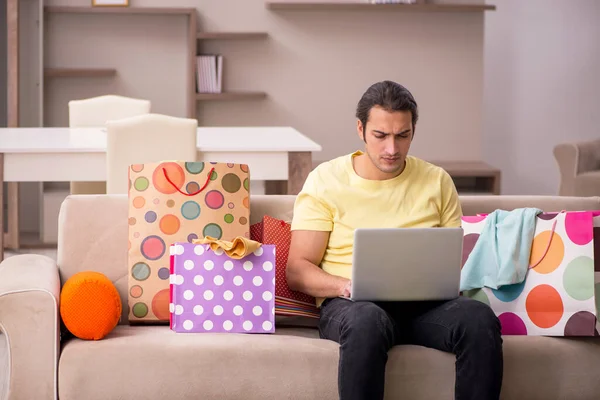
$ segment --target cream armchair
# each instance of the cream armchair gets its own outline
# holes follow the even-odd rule
[[[560,175],[559,195],[564,196],[600,196],[600,139],[592,141],[558,144],[554,149],[554,156],[558,164]]]
[[[69,109],[69,126],[74,128],[91,127],[104,127],[107,120],[111,120],[136,116],[150,113],[151,103],[149,100],[130,98],[117,95],[105,95],[97,97],[70,101],[68,105]],[[71,182],[70,187],[71,194],[102,194],[106,193],[106,182]]]
[[[107,121],[107,194],[126,194],[128,190],[128,171],[129,165],[163,161],[163,160],[196,161],[197,157],[197,119],[180,118],[157,114],[147,114],[139,116],[117,120]]]

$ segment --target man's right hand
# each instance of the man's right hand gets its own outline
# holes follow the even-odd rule
[[[351,280],[347,279],[345,279],[345,282],[342,287],[340,296],[342,297],[349,298],[351,297]]]
[[[351,289],[350,282],[347,278],[332,275],[324,271],[319,266],[323,258],[329,239],[329,232],[300,230],[298,231],[293,231],[286,271],[287,282],[290,289],[302,292],[317,298],[330,298],[342,296],[349,297]]]

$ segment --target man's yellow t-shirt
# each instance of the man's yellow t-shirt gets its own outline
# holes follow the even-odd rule
[[[386,180],[367,180],[355,173],[352,158],[363,153],[358,151],[321,164],[309,174],[301,191],[296,198],[291,230],[313,230],[330,232],[329,241],[320,267],[326,272],[350,279],[353,247],[354,230],[358,228],[455,227],[460,227],[462,212],[456,188],[449,174],[441,168],[415,157],[407,156],[404,172],[396,177]]]

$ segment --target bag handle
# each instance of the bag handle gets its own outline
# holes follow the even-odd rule
[[[180,193],[186,196],[192,197],[198,194],[204,190],[210,181],[211,176],[215,169],[214,167],[209,171],[206,182],[205,183],[199,190],[193,193],[186,193],[184,192],[180,189],[175,184],[168,176],[166,168],[163,167],[162,169],[166,180]]]
[[[532,269],[538,266],[543,260],[547,254],[550,248],[555,231],[557,221],[556,217],[553,222],[549,239],[546,247],[543,254],[542,255],[538,261],[533,264],[529,266],[529,269]],[[566,211],[565,210],[561,210],[557,215],[557,216],[562,213]]]

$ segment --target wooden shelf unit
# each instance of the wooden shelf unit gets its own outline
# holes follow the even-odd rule
[[[413,12],[473,12],[492,11],[496,9],[495,5],[479,4],[436,4],[432,3],[414,4],[404,4],[400,3],[386,4],[375,4],[355,1],[341,2],[301,2],[267,1],[266,8],[273,10],[302,11],[322,11],[329,10],[340,11],[344,10],[349,11],[390,11]]]
[[[106,77],[115,76],[117,72],[116,69],[108,68],[44,68],[44,78],[71,77]]]
[[[493,195],[500,195],[500,189],[501,171],[498,169],[480,161],[429,161],[432,163],[444,169],[452,178],[459,194],[472,195],[470,194]]]
[[[223,100],[236,100],[259,99],[266,98],[267,94],[264,92],[223,92],[219,93],[197,93],[196,97],[198,101]]]
[[[144,15],[188,15],[191,21],[190,28],[190,37],[195,36],[194,40],[235,40],[264,39],[268,37],[268,32],[196,32],[196,8],[144,7],[99,7],[77,6],[45,6],[43,10],[47,13],[86,14],[113,14]],[[193,78],[189,80],[194,93],[195,101],[259,99],[267,97],[265,92],[234,92],[212,93],[196,93],[195,82],[195,57],[192,57],[194,65],[190,73]],[[112,76],[116,74],[116,70],[112,69],[49,68],[44,70],[44,76],[48,78],[57,77],[91,77]],[[195,104],[190,106],[189,117],[195,116]],[[194,46],[190,43],[190,52],[195,51]]]
[[[197,36],[197,40],[235,40],[258,39],[264,39],[268,37],[268,32],[199,32]]]
[[[135,15],[175,15],[187,17],[187,42],[189,62],[187,66],[187,84],[188,88],[186,94],[188,101],[187,117],[191,118],[195,118],[197,105],[195,95],[195,85],[196,75],[195,75],[197,36],[197,9],[190,7],[104,7],[79,6],[44,6],[44,13],[81,14],[112,14]],[[79,75],[82,76],[101,76],[99,75]]]
[[[263,99],[267,97],[266,92],[256,91],[241,92],[235,91],[226,91],[219,93],[196,93],[196,101],[229,101],[242,100]],[[197,41],[212,40],[239,40],[260,39],[264,39],[268,37],[268,32],[197,32]],[[199,45],[197,55],[202,55]]]

